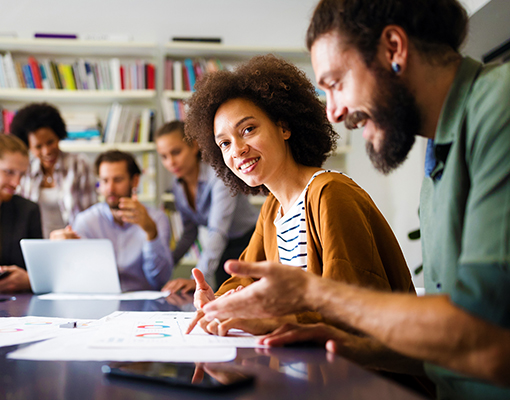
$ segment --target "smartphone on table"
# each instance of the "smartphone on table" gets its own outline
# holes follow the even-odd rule
[[[136,379],[150,381],[173,386],[193,388],[205,390],[220,390],[247,385],[253,384],[254,380],[254,376],[245,374],[238,371],[221,368],[210,364],[198,365],[191,363],[140,362],[133,362],[129,363],[113,363],[102,366],[102,372],[109,376]]]

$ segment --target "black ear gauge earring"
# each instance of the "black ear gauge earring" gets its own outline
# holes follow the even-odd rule
[[[401,72],[401,68],[400,64],[396,63],[397,62],[392,62],[391,66],[393,71],[395,74],[399,74]]]

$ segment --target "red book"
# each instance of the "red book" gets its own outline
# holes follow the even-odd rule
[[[42,80],[40,72],[39,65],[34,57],[29,57],[28,62],[31,70],[34,83],[36,89],[42,89]]]
[[[154,64],[147,64],[147,77],[146,75],[147,84],[146,89],[150,90],[154,90],[155,88],[155,68]]]
[[[173,90],[173,62],[171,59],[167,59],[165,63],[165,90]]]
[[[182,67],[183,85],[184,92],[185,91],[191,91],[190,86],[188,74],[188,73],[186,68],[183,63]]]
[[[125,90],[126,89],[125,84],[125,75],[124,66],[122,65],[120,65],[120,76],[121,86],[121,90]]]

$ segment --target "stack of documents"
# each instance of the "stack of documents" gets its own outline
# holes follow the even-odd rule
[[[228,336],[222,337],[210,335],[197,326],[188,336],[185,332],[195,314],[186,312],[117,312],[98,320],[87,320],[71,321],[58,318],[31,317],[17,318],[0,318],[0,346],[24,343],[29,341],[49,339],[20,349],[8,354],[8,358],[30,360],[128,361],[198,362],[224,362],[233,360],[236,356],[236,347],[265,347],[257,344],[258,337],[235,330],[231,331]],[[20,333],[25,335],[19,335],[19,342],[15,336]]]

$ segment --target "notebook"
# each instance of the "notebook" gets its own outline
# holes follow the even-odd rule
[[[48,293],[121,293],[120,284],[113,246],[109,239],[85,239],[63,240],[33,239],[22,239],[20,243],[32,289],[35,294]]]

